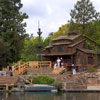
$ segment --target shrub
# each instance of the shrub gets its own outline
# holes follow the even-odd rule
[[[57,82],[55,81],[52,85],[56,86],[56,87],[59,91],[62,87],[62,83]]]
[[[33,78],[34,77],[29,77],[29,79],[28,80],[34,84],[46,84],[55,86],[58,90],[60,90],[62,86],[62,84],[54,80],[52,77],[48,76],[40,76]]]
[[[92,66],[88,66],[87,71],[91,73],[94,72],[96,72],[96,68],[95,68]]]
[[[34,78],[33,77],[32,83],[35,84],[49,84],[49,85],[54,83],[54,79],[48,76],[39,76]]]

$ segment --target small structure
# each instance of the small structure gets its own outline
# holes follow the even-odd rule
[[[52,45],[50,45],[46,47],[45,46],[44,53],[44,58],[45,56],[46,60],[49,60],[53,62],[56,61],[57,57],[62,57],[64,59],[64,63],[68,63],[66,64],[71,65],[73,63],[77,65],[80,65],[85,67],[90,65],[95,66],[96,66],[100,63],[97,61],[97,57],[99,57],[100,59],[99,55],[100,57],[100,53],[97,52],[93,50],[86,48],[85,44],[86,40],[87,39],[80,34],[74,33],[70,33],[66,36],[61,36],[53,40]]]

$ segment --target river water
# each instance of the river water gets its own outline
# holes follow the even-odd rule
[[[42,93],[44,92],[39,93],[31,92],[16,92],[8,93],[0,92],[0,100],[100,100],[100,93],[54,93],[46,92]]]

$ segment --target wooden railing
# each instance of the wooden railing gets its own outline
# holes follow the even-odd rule
[[[51,61],[30,61],[29,63],[29,67],[35,69],[33,68],[37,68],[46,67],[44,66],[51,68],[52,64]]]
[[[29,68],[29,63],[24,63],[24,64],[17,66],[16,65],[13,72],[13,76],[14,75],[24,74],[27,70],[28,66]]]
[[[44,66],[51,68],[52,63],[50,62],[52,61],[29,61],[31,62],[23,63],[19,63],[15,65],[14,66],[14,70],[12,71],[13,75],[17,75],[24,74],[27,70],[31,68],[32,69],[37,68],[46,67]],[[7,68],[3,68],[3,71],[8,71],[10,69]]]

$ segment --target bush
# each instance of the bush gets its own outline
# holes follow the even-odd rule
[[[94,72],[98,71],[95,69],[97,68],[95,68],[92,66],[88,66],[87,71],[91,73]]]
[[[56,87],[59,91],[62,87],[62,83],[57,82],[55,81],[52,85],[56,86]]]
[[[40,76],[33,78],[34,77],[29,77],[29,79],[28,80],[34,84],[46,84],[55,86],[58,90],[60,90],[62,86],[62,84],[54,80],[52,77],[48,76]]]
[[[32,79],[32,81],[33,84],[48,84],[49,85],[54,83],[54,79],[48,76],[39,76]]]

